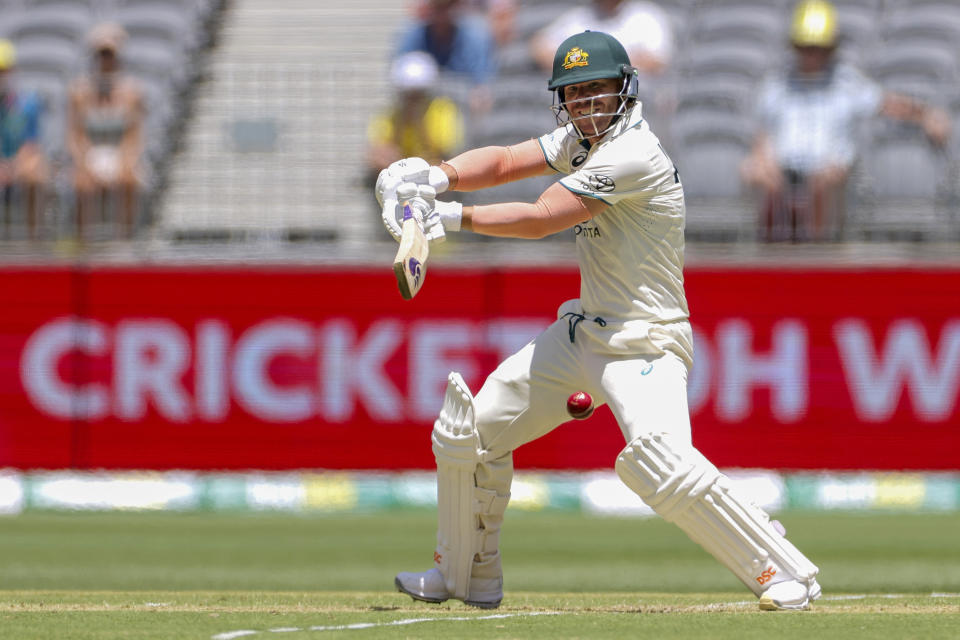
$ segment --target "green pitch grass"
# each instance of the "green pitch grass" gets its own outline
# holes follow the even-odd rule
[[[396,571],[430,567],[435,523],[432,511],[407,511],[363,516],[140,514],[32,514],[0,519],[0,638],[7,640],[70,639],[319,640],[329,638],[623,638],[627,637],[720,639],[771,638],[960,638],[960,514],[932,515],[779,514],[791,537],[820,567],[825,597],[809,612],[760,612],[746,589],[674,527],[657,519],[594,518],[576,514],[509,512],[503,538],[506,595],[500,610],[484,612],[455,602],[442,605],[419,604],[392,589]]]

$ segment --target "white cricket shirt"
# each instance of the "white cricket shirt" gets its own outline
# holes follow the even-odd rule
[[[576,247],[581,279],[580,299],[584,312],[615,323],[636,321],[661,323],[687,319],[689,315],[683,284],[685,205],[682,186],[674,166],[642,116],[641,104],[637,104],[596,144],[588,150],[563,127],[541,137],[539,141],[547,162],[556,172],[568,174],[560,183],[574,193],[599,199],[610,205],[604,212],[576,227]]]

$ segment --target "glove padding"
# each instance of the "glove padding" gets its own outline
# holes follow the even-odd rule
[[[431,242],[445,240],[445,234],[442,224],[427,223],[433,217],[440,219],[434,211],[436,194],[434,188],[427,185],[421,185],[411,182],[404,182],[398,186],[394,195],[386,199],[382,214],[383,223],[392,236],[399,242],[401,238],[404,212],[404,202],[410,205],[413,214],[418,220],[424,230],[426,238]]]
[[[419,184],[428,184],[430,165],[424,159],[417,157],[411,157],[396,161],[381,171],[376,182],[375,193],[376,199],[382,208],[385,201],[392,198],[401,184],[407,182]]]
[[[425,234],[428,239],[444,239],[446,231],[460,231],[462,216],[462,204],[455,201],[446,202],[442,201],[435,203],[433,208],[429,214],[424,220],[424,228]]]

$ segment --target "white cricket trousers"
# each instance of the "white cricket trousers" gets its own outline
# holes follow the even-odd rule
[[[605,325],[581,311],[578,299],[561,304],[557,320],[530,343],[504,361],[489,376],[475,398],[480,443],[486,453],[476,472],[477,486],[504,495],[509,493],[513,475],[512,452],[517,448],[542,436],[571,419],[566,410],[566,400],[572,392],[585,391],[593,397],[595,408],[607,403],[618,422],[626,443],[645,433],[668,433],[689,443],[691,436],[686,390],[688,366],[692,359],[692,339],[689,323],[685,321],[667,324],[634,323],[629,327],[607,321]],[[618,451],[610,451],[610,465],[612,469]]]

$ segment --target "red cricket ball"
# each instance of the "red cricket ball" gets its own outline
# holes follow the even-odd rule
[[[573,418],[581,420],[590,417],[594,410],[592,397],[587,392],[579,391],[570,395],[567,401],[567,411]]]

